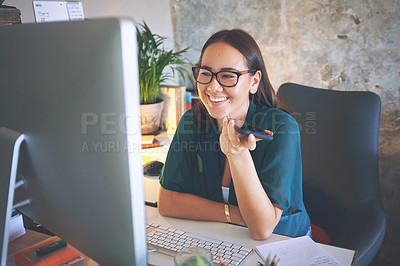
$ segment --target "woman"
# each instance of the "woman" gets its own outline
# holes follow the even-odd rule
[[[227,222],[247,226],[253,239],[264,239],[269,237],[273,232],[293,236],[309,235],[310,221],[302,200],[302,173],[299,130],[296,122],[291,116],[277,108],[276,96],[268,78],[264,62],[259,47],[251,36],[242,30],[224,30],[214,34],[204,45],[198,65],[193,69],[200,101],[195,108],[187,111],[181,119],[170,147],[164,168],[160,176],[159,211],[161,215],[191,219]],[[240,127],[248,125],[255,125],[264,130],[273,131],[273,141],[257,140],[254,135],[244,136],[235,131],[234,124]]]

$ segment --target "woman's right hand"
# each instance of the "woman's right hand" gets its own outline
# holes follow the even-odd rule
[[[229,120],[226,116],[223,121],[222,131],[220,137],[220,141],[221,149],[224,154],[229,157],[238,157],[242,156],[244,151],[249,150],[253,151],[256,147],[256,142],[257,140],[252,133],[248,136],[244,136],[238,133],[234,128],[235,122],[233,119]]]

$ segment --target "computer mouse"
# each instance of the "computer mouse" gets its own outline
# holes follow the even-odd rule
[[[159,161],[150,161],[143,166],[144,174],[150,176],[159,176],[162,169],[164,165],[165,164]]]

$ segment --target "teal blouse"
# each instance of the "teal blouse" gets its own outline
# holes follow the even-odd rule
[[[299,129],[296,120],[288,114],[278,109],[259,106],[250,101],[247,117],[243,126],[253,123],[262,129],[266,129],[274,132],[273,141],[258,140],[256,149],[250,152],[260,181],[266,193],[273,204],[278,204],[283,210],[282,216],[274,231],[276,233],[295,237],[306,235],[310,226],[310,220],[303,203],[302,188],[302,170]],[[207,133],[200,134],[194,118],[194,109],[190,109],[182,116],[170,146],[165,165],[160,176],[160,183],[162,187],[168,190],[192,194],[218,202],[223,202],[221,183],[226,159],[220,148],[219,135],[216,120],[213,128]],[[229,195],[229,203],[238,206],[234,186],[231,180]]]

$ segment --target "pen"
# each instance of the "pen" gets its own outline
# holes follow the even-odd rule
[[[257,260],[257,265],[260,266],[266,266],[264,264],[258,261]]]
[[[271,265],[270,264],[270,251],[266,259],[265,264],[267,266]]]
[[[277,265],[276,264],[276,255],[275,255],[272,260],[270,265],[273,266]]]
[[[82,261],[83,261],[86,259],[82,256],[80,256],[62,265],[69,266],[70,266]]]

